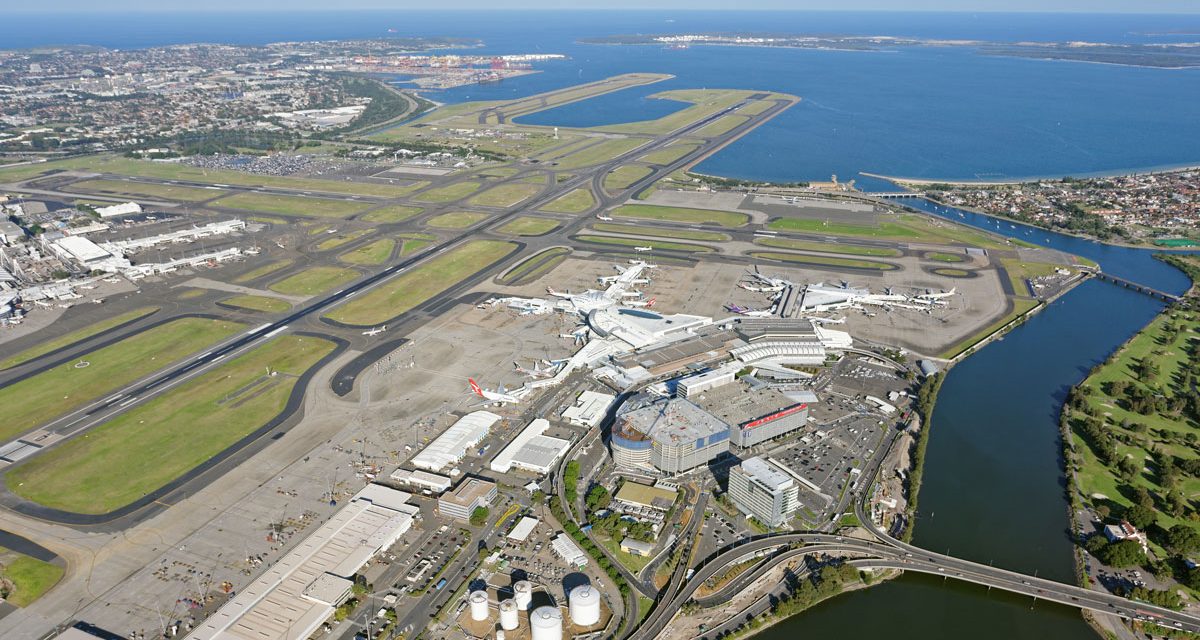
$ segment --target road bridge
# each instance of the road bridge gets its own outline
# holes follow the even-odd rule
[[[1174,303],[1180,301],[1182,297],[1169,293],[1117,276],[1104,272],[1099,269],[1085,269],[1084,272],[1098,279],[1118,285],[1150,296],[1157,299],[1170,303]]]

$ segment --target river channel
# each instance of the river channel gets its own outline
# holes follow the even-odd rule
[[[1064,478],[1059,455],[1058,415],[1067,390],[1163,309],[1161,301],[1099,280],[1089,280],[1066,294],[1000,340],[990,344],[952,369],[943,385],[933,417],[914,543],[932,550],[1066,582],[1074,582]],[[1074,609],[929,576],[906,575],[889,583],[836,598],[761,633],[764,640],[780,640],[804,637],[872,637],[904,640],[1046,638],[1091,640],[1097,637]],[[1152,257],[1154,251],[1111,246],[913,199],[906,204],[955,221],[1096,260],[1104,271],[1169,292],[1182,293],[1190,284],[1184,274]]]

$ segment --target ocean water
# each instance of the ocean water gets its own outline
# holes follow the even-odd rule
[[[625,47],[578,44],[579,37],[631,33],[736,31],[886,35],[957,39],[1135,42],[1190,41],[1200,32],[1200,16],[1125,15],[945,14],[802,12],[369,12],[249,14],[9,14],[0,25],[0,40],[10,48],[74,42],[124,48],[199,41],[241,43],[384,36],[390,28],[402,36],[457,36],[483,39],[486,53],[542,52],[567,54],[570,60],[539,65],[541,73],[492,84],[428,93],[443,102],[517,97],[625,72],[646,71],[674,74],[673,80],[536,114],[524,120],[529,123],[585,126],[656,117],[684,105],[647,98],[660,90],[689,87],[729,87],[779,91],[800,96],[804,101],[697,167],[701,172],[770,180],[856,179],[865,188],[887,188],[886,183],[861,176],[860,172],[921,178],[986,179],[1107,173],[1200,163],[1200,70],[1169,70],[981,56],[969,48],[925,47],[883,52],[857,52],[717,47],[666,50],[655,46]]]

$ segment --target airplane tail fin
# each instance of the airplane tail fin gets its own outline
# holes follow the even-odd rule
[[[656,302],[656,298],[651,298],[647,303],[646,307],[653,307]]]
[[[482,389],[480,387],[473,378],[469,378],[469,384],[472,391],[477,395],[481,397],[484,397]]]

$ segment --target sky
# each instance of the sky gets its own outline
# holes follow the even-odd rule
[[[722,9],[731,8],[730,0],[394,0],[340,0],[333,4],[326,0],[182,0],[106,0],[100,4],[93,0],[43,0],[35,3],[13,3],[21,6],[20,12],[96,12],[101,6],[103,12],[134,11],[227,11],[382,10],[511,9],[592,9],[643,10]],[[736,10],[937,11],[1010,11],[1117,13],[1200,13],[1200,0],[740,0],[732,5]],[[13,8],[0,8],[0,16]]]

